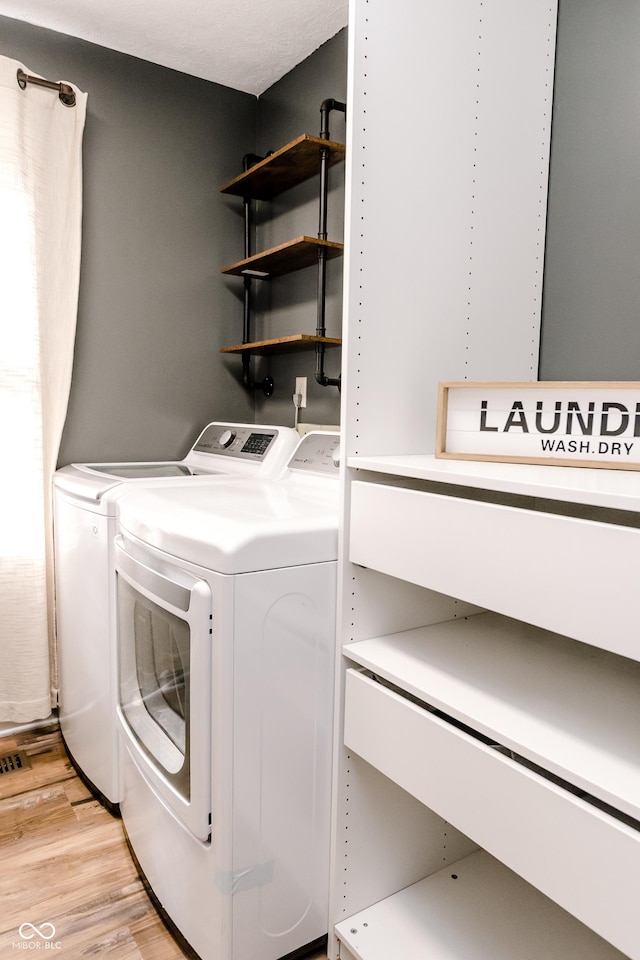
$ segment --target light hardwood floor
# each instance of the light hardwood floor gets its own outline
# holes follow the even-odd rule
[[[0,775],[0,958],[16,958],[27,953],[69,960],[108,957],[112,960],[180,960],[188,956],[175,941],[159,917],[138,876],[126,846],[121,821],[110,814],[87,790],[68,760],[57,728],[47,729],[0,738],[0,759],[23,750],[32,768]],[[43,941],[33,927],[51,938]],[[324,952],[308,959],[324,960]]]

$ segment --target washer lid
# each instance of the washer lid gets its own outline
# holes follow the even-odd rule
[[[54,486],[76,497],[97,502],[101,500],[107,491],[125,482],[136,480],[148,480],[158,478],[184,478],[195,475],[193,471],[182,462],[168,461],[164,462],[117,463],[111,464],[71,464],[56,470],[53,478]],[[220,474],[226,476],[226,472]]]
[[[99,502],[104,494],[118,484],[125,482],[188,478],[200,475],[215,477],[234,476],[242,477],[261,476],[278,476],[282,474],[289,458],[298,444],[299,436],[293,428],[213,421],[206,426],[185,458],[179,461],[151,461],[71,464],[57,470],[54,476],[54,485],[72,496]]]
[[[120,525],[123,531],[172,556],[214,571],[231,574],[293,566],[337,559],[338,502],[338,484],[333,480],[302,478],[291,477],[281,481],[246,479],[243,483],[221,480],[215,483],[157,487],[126,491],[118,502]]]

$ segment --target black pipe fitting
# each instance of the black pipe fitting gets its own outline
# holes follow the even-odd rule
[[[321,119],[321,127],[319,137],[323,139],[329,140],[330,138],[328,123],[328,116],[331,110],[336,109],[346,114],[346,104],[331,98],[327,98],[322,103],[320,107]]]

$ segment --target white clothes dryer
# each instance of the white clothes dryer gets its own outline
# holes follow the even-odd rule
[[[57,641],[59,672],[59,720],[64,741],[73,763],[95,794],[115,813],[120,799],[120,783],[115,713],[116,693],[112,543],[115,533],[117,499],[125,488],[149,484],[207,482],[232,477],[236,480],[257,476],[275,476],[282,472],[300,437],[292,428],[218,422],[208,423],[189,453],[181,461],[86,464],[72,464],[55,471],[53,484]]]
[[[328,931],[330,801],[338,533],[338,434],[309,433],[300,442],[283,477],[195,487],[168,486],[126,491],[118,501],[119,527],[115,549],[118,608],[119,688],[118,720],[122,739],[123,785],[121,812],[131,850],[162,911],[202,960],[270,960],[319,948]]]

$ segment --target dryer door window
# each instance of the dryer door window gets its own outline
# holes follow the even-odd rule
[[[210,832],[211,631],[212,627],[211,592],[207,582],[179,567],[170,566],[165,560],[145,555],[119,535],[115,545],[116,564],[119,673],[119,722],[125,734],[128,751],[153,788],[198,838],[207,839]]]
[[[188,801],[190,797],[189,714],[190,660],[190,632],[188,623],[144,596],[120,577],[118,581],[118,602],[120,611],[126,611],[121,623],[125,628],[125,637],[129,626],[133,629],[129,639],[131,659],[121,677],[121,708],[132,731],[150,759],[160,764],[176,790]],[[129,658],[122,657],[123,666]]]

